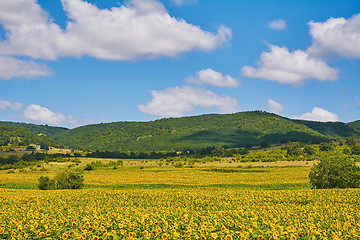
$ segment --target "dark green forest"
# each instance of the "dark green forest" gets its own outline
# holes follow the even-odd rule
[[[5,146],[9,144],[21,145],[36,144],[46,144],[50,146],[64,146],[69,148],[89,151],[130,152],[177,151],[202,149],[210,147],[239,148],[249,148],[253,146],[267,147],[271,145],[292,142],[319,143],[336,139],[360,137],[360,120],[352,123],[330,122],[326,123],[288,119],[274,114],[260,111],[242,112],[232,114],[210,114],[198,116],[175,118],[167,118],[146,122],[119,122],[88,125],[70,129],[41,125],[5,122],[0,122],[0,145]]]
[[[187,149],[199,149],[211,146],[221,146],[227,148],[249,147],[254,146],[265,146],[290,142],[306,142],[317,143],[331,139],[354,137],[360,136],[359,131],[344,123],[323,123],[304,121],[296,121],[265,112],[259,111],[252,112],[242,112],[234,114],[211,114],[198,116],[178,118],[168,118],[147,122],[120,122],[82,126],[71,130],[62,132],[54,136],[57,141],[72,148],[94,151],[160,151],[164,150],[169,151],[177,151]]]
[[[28,130],[33,133],[37,135],[44,135],[48,137],[50,137],[62,132],[69,130],[69,129],[62,127],[53,127],[46,125],[39,125],[26,123],[8,122],[0,121],[0,126],[7,126],[20,127]]]
[[[360,132],[360,120],[356,121],[353,122],[347,124],[349,125],[349,126],[354,129],[358,132]]]
[[[4,124],[0,121],[0,146],[27,146],[31,144],[35,144],[48,147],[49,146],[58,147],[62,144],[60,144],[53,139],[44,135],[39,134],[39,135],[34,133],[29,130],[19,126],[13,125]]]
[[[356,124],[350,123],[351,124],[347,124],[340,122],[317,122],[311,121],[297,120],[293,120],[294,122],[302,124],[318,132],[327,137],[334,138],[341,138],[358,137],[360,132],[360,122],[359,120],[358,127],[359,128],[355,128]]]

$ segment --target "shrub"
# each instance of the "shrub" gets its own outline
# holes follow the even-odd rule
[[[73,159],[72,158],[71,162],[79,164],[80,163],[82,163],[80,162],[82,161],[77,158]]]
[[[348,138],[345,143],[349,146],[353,146],[356,145],[356,140],[352,138]]]
[[[51,190],[56,189],[56,183],[54,179],[51,179],[47,176],[40,176],[39,181],[38,188],[41,190]]]
[[[184,166],[182,162],[178,162],[173,165],[175,168],[182,168]]]
[[[82,174],[74,171],[64,171],[66,172],[59,173],[55,178],[55,179],[57,183],[57,188],[60,189],[77,189],[81,188],[83,184],[84,178]]]
[[[91,164],[87,164],[84,169],[86,171],[90,171],[95,170],[95,167]]]
[[[28,147],[27,145],[26,151],[33,151],[37,149],[33,146],[29,145]]]
[[[351,153],[355,155],[360,155],[360,145],[356,145],[351,148]]]
[[[355,162],[348,157],[344,156],[338,156],[319,160],[321,161],[313,167],[309,175],[311,183],[313,187],[318,189],[333,188],[356,188],[360,187],[360,167],[356,166]]]
[[[309,155],[314,155],[316,153],[316,149],[314,147],[307,145],[306,147],[305,145],[304,152],[305,153]]]
[[[301,148],[299,143],[295,142],[294,142],[287,144],[285,147],[285,149],[287,153],[287,155],[292,156],[297,156],[302,154],[303,152]]]
[[[351,149],[347,147],[346,146],[343,150],[343,153],[347,155],[350,155],[351,153]]]
[[[331,143],[321,143],[319,146],[319,150],[322,151],[331,151],[334,147],[335,146]]]
[[[74,171],[66,171],[60,173],[53,179],[51,179],[47,176],[40,176],[38,185],[39,189],[43,190],[64,189],[77,189],[81,188],[83,184],[84,178],[82,174]]]
[[[102,162],[97,160],[98,161],[94,161],[90,163],[89,163],[85,166],[84,170],[88,171],[95,170],[95,169],[103,167],[105,165]]]

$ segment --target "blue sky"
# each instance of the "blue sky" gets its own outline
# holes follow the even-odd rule
[[[145,121],[168,117],[177,117],[213,113],[231,113],[240,111],[263,110],[287,117],[319,121],[335,121],[350,122],[360,119],[360,1],[300,1],[178,0],[130,0],[126,1],[104,0],[83,1],[79,0],[1,0],[0,8],[0,120],[74,127],[91,123],[122,121]]]

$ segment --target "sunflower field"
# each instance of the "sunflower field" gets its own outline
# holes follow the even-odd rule
[[[0,188],[0,239],[293,239],[360,239],[360,191],[355,189],[311,190],[307,184],[309,167],[291,168],[263,168],[246,170],[220,171],[192,169],[169,170],[159,169],[146,170],[133,169],[112,171],[108,170],[95,171],[85,175],[86,188],[79,190],[55,190],[43,191],[35,189],[20,189]],[[22,173],[8,174],[0,172],[0,181],[5,184],[11,181],[36,181],[40,173]],[[273,190],[280,188],[289,188],[286,190]],[[255,186],[264,186],[259,189]]]

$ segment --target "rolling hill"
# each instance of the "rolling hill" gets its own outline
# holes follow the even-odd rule
[[[10,122],[0,121],[0,126],[9,126],[20,127],[28,130],[33,133],[37,135],[44,135],[48,137],[58,134],[65,131],[69,130],[69,129],[62,127],[54,127],[46,125],[40,125],[24,123]]]
[[[360,120],[356,121],[348,123],[349,126],[354,129],[358,132],[360,133]]]
[[[309,121],[288,119],[274,114],[260,111],[242,112],[232,114],[210,114],[198,116],[175,118],[166,118],[154,121],[144,122],[122,122],[106,123],[82,126],[72,129],[31,124],[7,122],[0,122],[0,144],[5,144],[13,142],[22,144],[33,143],[37,144],[46,143],[50,146],[62,145],[72,148],[93,151],[163,151],[206,148],[210,146],[241,147],[256,146],[264,144],[277,144],[292,141],[317,142],[329,139],[347,138],[352,137],[356,138],[360,137],[360,120],[351,123],[331,122],[326,123]]]
[[[234,114],[211,114],[198,116],[178,118],[169,118],[148,122],[120,122],[90,125],[80,127],[59,133],[53,136],[59,142],[70,147],[94,151],[98,150],[103,151],[146,151],[177,150],[201,148],[213,146],[241,147],[246,146],[259,145],[264,142],[271,144],[292,141],[317,141],[326,137],[317,131],[303,124],[277,115],[259,111],[253,112],[242,112]]]
[[[0,146],[8,146],[6,145],[10,144],[13,146],[26,146],[30,144],[43,145],[48,146],[52,146],[56,147],[61,145],[58,143],[53,139],[44,135],[38,135],[23,127],[21,127],[16,123],[12,124],[0,122]]]
[[[359,137],[360,130],[360,126],[359,125],[359,129],[357,129],[350,124],[346,124],[341,122],[318,122],[312,121],[296,120],[292,120],[295,122],[306,126],[318,132],[327,137],[332,138],[344,138],[355,137]],[[360,121],[359,124],[360,125]]]

